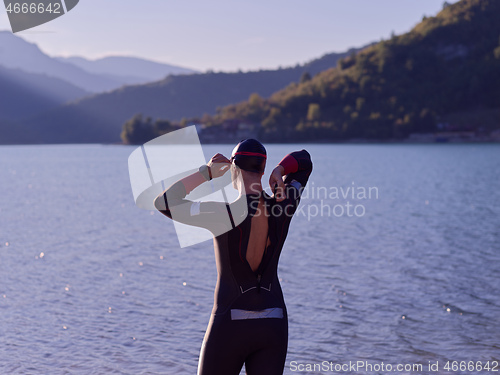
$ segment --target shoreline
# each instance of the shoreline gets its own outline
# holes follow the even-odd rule
[[[475,144],[481,144],[479,145],[490,144],[495,145],[500,144],[500,139],[469,140],[434,141],[419,141],[404,139],[406,140],[376,140],[354,139],[353,140],[335,141],[312,141],[308,140],[304,141],[290,141],[282,142],[266,141],[263,143],[277,145],[296,144],[325,145],[329,144],[336,145],[418,145],[452,145]],[[93,143],[12,143],[0,144],[0,147],[25,146],[45,146],[49,145],[54,146],[83,146],[87,145],[104,146],[140,146],[143,144],[127,144],[120,142],[112,142],[108,143],[102,142],[97,142]],[[205,142],[201,140],[200,145],[231,145],[235,143],[235,141],[215,142]]]

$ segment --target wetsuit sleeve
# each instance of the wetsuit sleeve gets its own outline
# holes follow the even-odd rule
[[[307,183],[313,167],[310,155],[304,148],[303,150],[290,153],[284,157],[278,165],[282,166],[284,170],[284,181],[287,200],[286,198],[287,204],[291,204],[295,209],[298,205],[300,200],[300,196]]]
[[[187,194],[207,180],[200,172],[196,172],[191,175],[177,181],[156,198],[154,203],[157,210],[166,216],[176,221],[186,224],[205,228],[213,231],[214,227],[218,223],[223,222],[227,215],[226,204],[219,202],[197,202],[186,199]]]

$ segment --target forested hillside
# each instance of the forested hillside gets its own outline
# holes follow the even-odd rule
[[[124,122],[139,113],[155,118],[168,118],[179,121],[184,117],[200,116],[206,113],[215,115],[217,107],[239,102],[246,99],[255,92],[264,97],[268,96],[292,82],[298,82],[304,73],[313,75],[323,70],[325,66],[334,66],[339,59],[356,52],[356,48],[342,53],[331,53],[306,64],[284,69],[229,73],[219,72],[211,72],[200,74],[170,76],[160,81],[147,84],[128,86],[109,92],[94,95],[22,121],[19,125],[32,130],[28,144],[35,138],[37,143],[107,143],[120,141],[120,133]]]
[[[268,141],[370,139],[401,139],[412,133],[435,131],[439,124],[454,118],[469,118],[468,123],[458,123],[469,130],[483,126],[482,132],[500,125],[500,0],[463,0],[452,5],[446,4],[438,15],[426,18],[408,33],[375,44],[354,55],[341,59],[336,66],[300,83],[292,83],[266,100],[255,94],[247,101],[219,109],[217,115],[190,119],[211,126],[217,126],[234,119],[261,125],[261,137]]]

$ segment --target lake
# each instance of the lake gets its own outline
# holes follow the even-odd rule
[[[345,367],[345,373],[396,373],[471,374],[479,371],[460,368],[460,362],[478,362],[500,370],[500,144],[359,145],[324,145],[269,145],[265,182],[273,166],[287,153],[305,147],[313,157],[314,169],[283,249],[279,272],[289,316],[289,341],[286,374],[333,373],[335,367],[361,362],[365,368]],[[216,272],[211,240],[181,249],[172,222],[160,214],[135,207],[129,180],[127,158],[136,147],[93,145],[0,146],[0,374],[195,374],[199,352],[212,307]],[[229,155],[234,145],[210,145],[203,148],[207,157],[219,152]],[[418,372],[397,366],[422,364]]]

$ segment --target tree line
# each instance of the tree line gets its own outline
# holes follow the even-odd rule
[[[175,129],[189,122],[201,123],[208,127],[220,126],[229,120],[239,119],[243,122],[260,125],[260,138],[265,141],[338,141],[358,138],[379,140],[402,139],[413,133],[435,132],[437,126],[447,115],[463,111],[500,108],[500,21],[500,1],[490,0],[463,0],[454,4],[446,4],[436,17],[425,17],[411,32],[398,36],[394,35],[357,53],[339,60],[336,66],[312,76],[305,72],[298,82],[294,82],[266,99],[256,94],[251,94],[247,101],[219,108],[216,114],[187,119],[182,123],[171,123],[167,120],[150,121],[147,126],[135,126],[132,118],[123,128],[150,129],[137,131],[143,135],[152,130],[156,136],[166,129]]]

